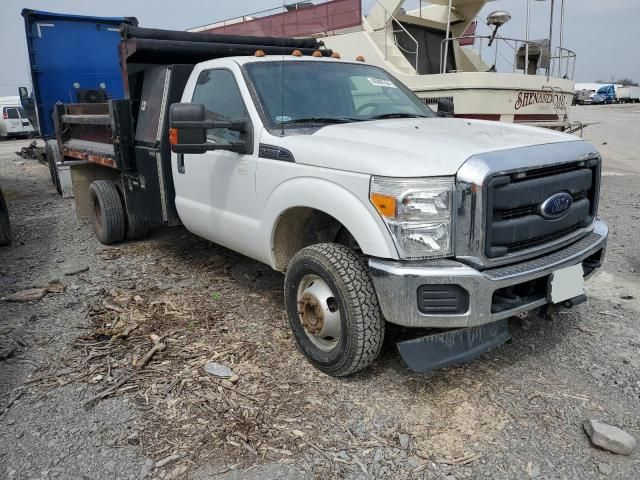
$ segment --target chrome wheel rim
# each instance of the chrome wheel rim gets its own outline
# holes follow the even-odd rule
[[[317,275],[310,274],[304,276],[298,285],[297,294],[297,304],[298,318],[306,335],[316,347],[324,351],[332,350],[339,342],[341,337],[341,317],[336,297],[326,282]]]

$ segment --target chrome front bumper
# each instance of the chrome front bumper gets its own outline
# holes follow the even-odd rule
[[[492,322],[540,307],[549,303],[546,297],[534,299],[510,309],[492,313],[492,301],[496,290],[520,284],[547,276],[561,268],[582,263],[585,259],[599,255],[600,260],[604,257],[608,233],[608,228],[604,222],[595,220],[593,231],[574,243],[559,250],[534,259],[500,267],[481,271],[453,260],[436,260],[420,262],[407,262],[373,259],[369,259],[370,270],[383,315],[389,322],[410,327],[453,328],[476,326]],[[423,314],[418,307],[418,288],[423,285],[457,285],[469,293],[469,306],[466,312],[459,314]],[[591,270],[585,278],[591,275]]]

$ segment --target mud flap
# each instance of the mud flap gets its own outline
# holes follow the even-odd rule
[[[459,329],[396,343],[403,359],[409,368],[419,373],[425,373],[451,365],[466,362],[471,360],[511,339],[506,319],[479,326]]]

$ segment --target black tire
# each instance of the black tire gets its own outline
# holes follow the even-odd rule
[[[46,160],[49,170],[51,182],[55,185],[54,166],[53,160],[52,145],[51,146],[52,141],[49,140],[45,142],[45,154]]]
[[[126,240],[139,240],[144,238],[147,236],[149,229],[149,225],[145,220],[138,216],[127,212],[126,216],[127,220],[126,235]]]
[[[101,243],[108,245],[120,242],[124,239],[126,230],[126,224],[124,207],[119,193],[116,187],[112,182],[104,180],[97,180],[92,182],[89,188],[89,195],[91,219],[95,235]]]
[[[10,244],[11,236],[11,232],[9,216],[8,208],[1,189],[0,190],[0,246],[6,246]]]
[[[51,179],[52,182],[56,188],[57,191],[61,196],[62,192],[57,166],[60,162],[60,153],[57,142],[54,140],[47,140],[45,143],[45,154],[47,161],[48,166]]]
[[[130,241],[143,239],[147,236],[149,229],[148,223],[142,218],[134,214],[131,214],[126,207],[125,196],[122,190],[122,184],[115,184],[116,187],[120,196],[121,201],[124,207],[124,212],[126,220],[126,229],[125,238]]]
[[[323,243],[307,247],[298,252],[289,263],[285,277],[285,302],[290,325],[299,348],[313,366],[332,376],[341,377],[348,376],[369,366],[379,354],[384,340],[385,323],[380,310],[376,294],[368,269],[365,258],[356,254],[346,246],[332,243]],[[336,345],[328,350],[318,347],[310,337],[302,323],[302,316],[298,312],[298,288],[308,276],[319,277],[329,287],[332,295],[331,302],[335,303],[334,310],[340,312],[341,333]]]

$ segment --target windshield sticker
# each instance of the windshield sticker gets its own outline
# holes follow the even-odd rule
[[[397,87],[394,83],[389,80],[375,78],[371,77],[367,77],[368,80],[372,85],[381,87],[392,88],[397,88]]]
[[[278,116],[274,119],[278,122],[282,123],[286,122],[290,122],[292,119],[292,117],[288,116]]]

